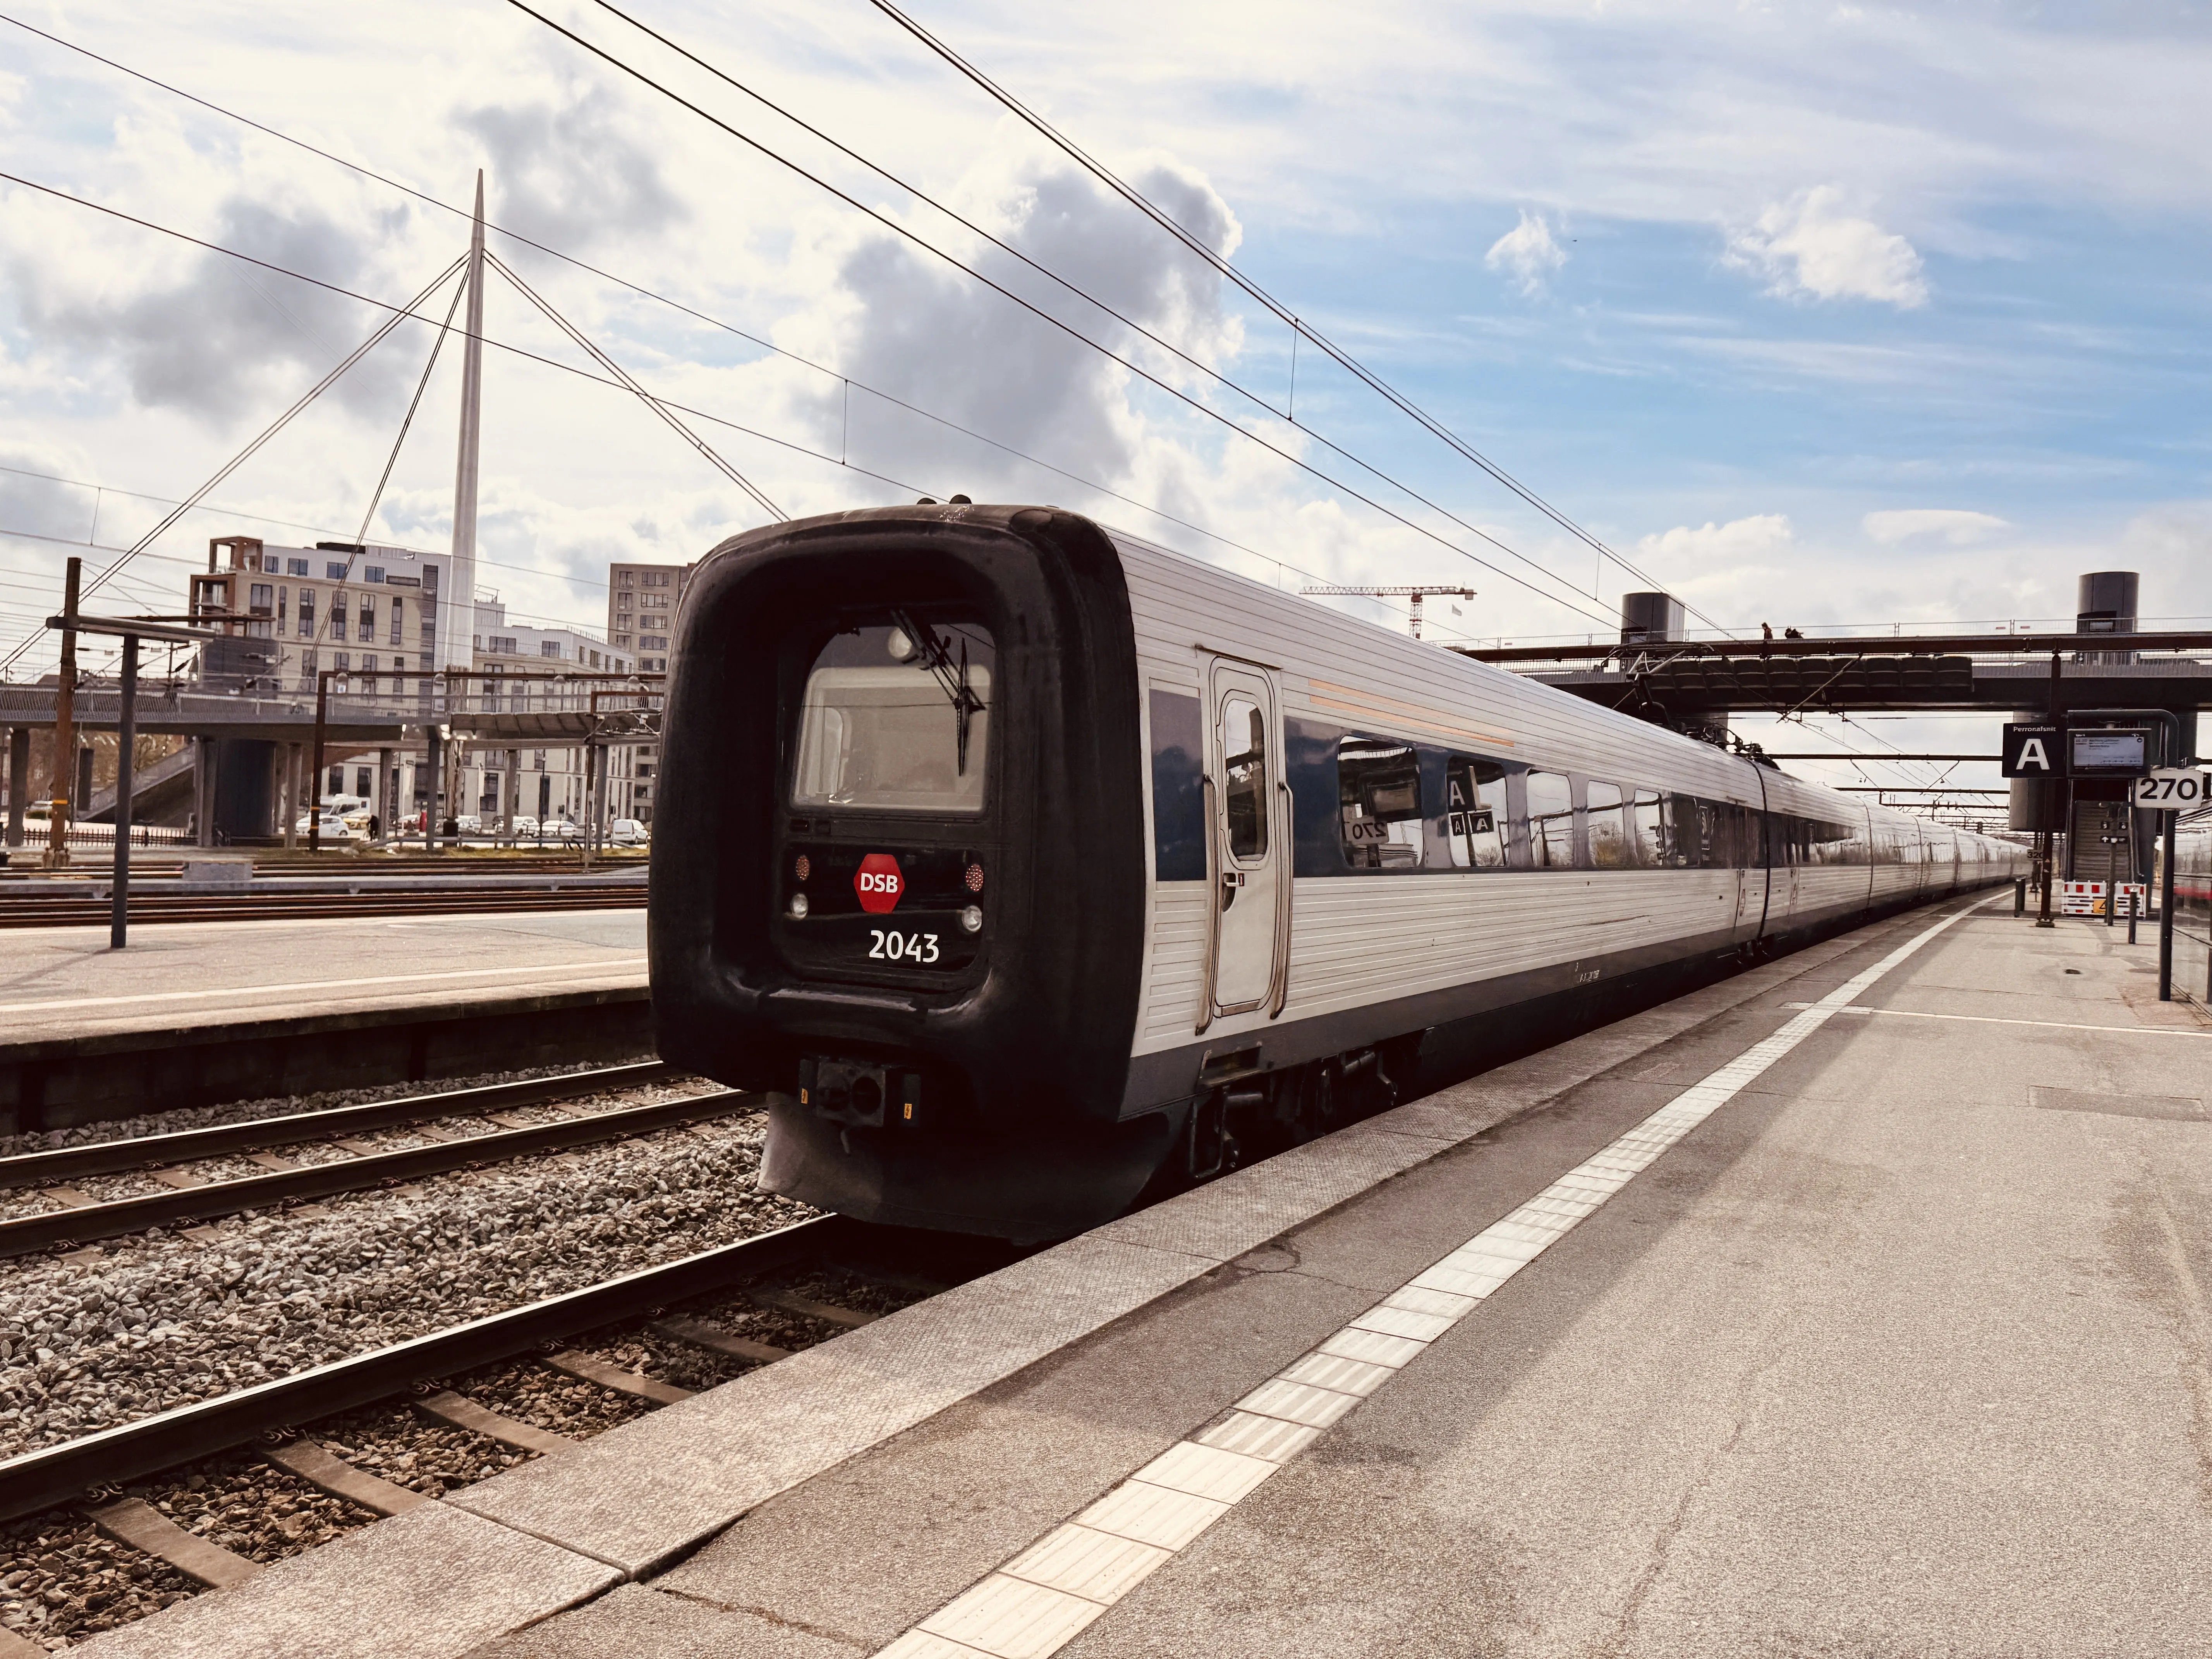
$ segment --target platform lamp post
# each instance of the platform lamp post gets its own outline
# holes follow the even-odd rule
[[[122,642],[118,726],[118,750],[113,823],[114,836],[112,890],[111,948],[120,950],[126,945],[132,801],[134,781],[135,714],[140,638],[135,635],[125,635]]]
[[[313,747],[313,775],[307,794],[309,821],[307,848],[312,856],[319,851],[320,799],[325,769],[329,682],[335,670],[321,669],[317,673],[316,709]]]
[[[66,868],[70,862],[67,832],[73,787],[75,737],[74,705],[76,676],[76,629],[74,625],[78,608],[82,566],[81,557],[72,556],[67,560],[63,609],[49,805],[49,844],[42,861],[47,869]]]

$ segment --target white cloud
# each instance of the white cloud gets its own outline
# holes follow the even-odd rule
[[[800,258],[822,270],[816,298],[777,325],[778,343],[838,367],[854,380],[1043,457],[1082,477],[1121,487],[1136,477],[1158,419],[1160,399],[1127,368],[880,228],[840,222]],[[1139,326],[1200,362],[1231,367],[1242,346],[1242,325],[1224,310],[1219,275],[1194,260],[1160,258],[1155,241],[1132,234],[1135,215],[1083,172],[1026,143],[1009,124],[951,193],[969,218]],[[804,373],[787,377],[793,415],[817,428],[830,447],[856,444],[872,466],[994,500],[1036,487],[1035,470],[872,397],[854,393],[848,430],[842,387]],[[996,282],[1170,383],[1199,385],[1203,378],[1134,331],[1048,283],[997,250],[978,243],[963,255]],[[1200,173],[1157,155],[1131,170],[1131,182],[1218,253],[1232,252],[1242,234],[1233,212]],[[1181,424],[1169,410],[1167,437]]]
[[[1522,295],[1532,296],[1542,291],[1548,276],[1565,264],[1568,256],[1559,246],[1545,216],[1522,209],[1517,225],[1494,242],[1484,258],[1489,270],[1506,275]]]
[[[1983,541],[2000,531],[2011,527],[2009,521],[1990,514],[1969,510],[1923,508],[1882,510],[1866,514],[1862,522],[1866,534],[1877,542],[1889,544],[1922,536],[1939,536],[1950,545],[1963,546]]]
[[[1753,227],[1732,238],[1726,257],[1728,263],[1766,276],[1771,292],[1790,297],[1871,300],[1909,309],[1925,305],[1929,295],[1920,255],[1905,239],[1847,210],[1844,192],[1837,185],[1820,185],[1765,209]]]
[[[1669,561],[1698,572],[1784,552],[1796,543],[1795,531],[1787,515],[1772,514],[1752,516],[1717,525],[1710,521],[1701,527],[1678,526],[1659,534],[1644,536],[1638,543],[1639,553],[1648,558]]]

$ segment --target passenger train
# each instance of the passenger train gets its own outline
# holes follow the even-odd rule
[[[1189,1183],[1806,940],[1911,904],[2024,875],[2022,848],[1863,804],[1750,759],[1254,582],[1052,507],[927,503],[782,523],[726,541],[702,563],[684,601],[668,690],[650,908],[652,992],[661,1052],[672,1063],[773,1096],[762,1180],[774,1190],[866,1220],[1035,1240],[1068,1236]]]

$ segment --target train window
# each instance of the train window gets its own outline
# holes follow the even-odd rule
[[[1867,861],[1865,842],[1852,824],[1818,820],[1802,820],[1808,847],[1808,862],[1817,865],[1842,865],[1862,864]]]
[[[1652,867],[1684,867],[1692,860],[1686,857],[1676,833],[1675,804],[1681,799],[1641,788],[1636,792],[1631,809],[1639,863]]]
[[[1623,791],[1615,784],[1593,781],[1584,785],[1590,860],[1596,868],[1607,869],[1630,867],[1635,863],[1630,831],[1624,821],[1626,802]]]
[[[1268,788],[1265,714],[1251,698],[1233,691],[1222,701],[1223,763],[1226,777],[1224,796],[1230,851],[1238,860],[1263,860],[1267,855],[1268,842]]]
[[[902,613],[887,623],[850,629],[831,638],[815,657],[803,694],[793,798],[793,805],[936,813],[973,813],[982,809],[994,657],[992,635],[981,627],[965,622],[921,622]]]
[[[1531,770],[1525,781],[1531,864],[1539,868],[1565,868],[1573,866],[1573,795],[1571,780],[1561,775]]]
[[[1684,796],[1676,798],[1678,822],[1684,830],[1686,861],[1696,867],[1719,869],[1739,867],[1747,860],[1738,856],[1739,831],[1747,827],[1741,808]],[[1694,824],[1696,836],[1692,842],[1687,831]]]
[[[1346,735],[1338,741],[1338,769],[1340,834],[1345,860],[1354,870],[1415,867],[1422,862],[1425,825],[1422,815],[1418,754],[1412,746],[1387,738]]]
[[[1506,866],[1505,836],[1508,815],[1504,769],[1493,763],[1454,756],[1448,759],[1446,772],[1446,838],[1450,865],[1462,868],[1503,868]]]
[[[1149,696],[1152,781],[1156,878],[1161,881],[1204,881],[1206,872],[1206,826],[1201,781],[1205,752],[1202,705],[1199,697],[1154,687]]]

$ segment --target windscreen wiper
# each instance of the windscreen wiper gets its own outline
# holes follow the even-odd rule
[[[964,777],[971,715],[987,708],[970,689],[967,643],[963,637],[956,665],[949,645],[927,624],[912,618],[907,611],[894,610],[891,614],[894,622],[915,643],[925,665],[937,680],[955,711],[957,727],[957,773]]]

